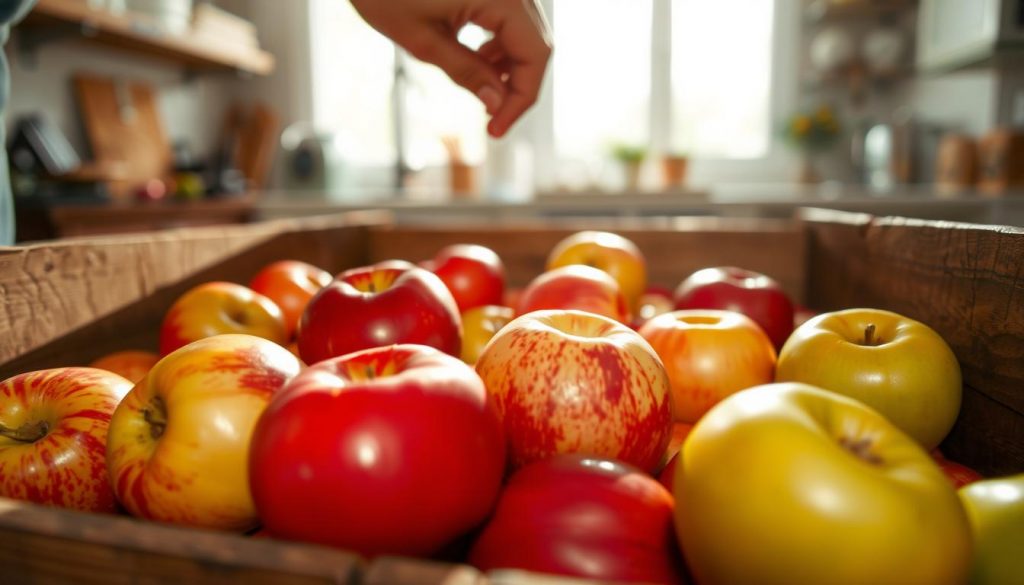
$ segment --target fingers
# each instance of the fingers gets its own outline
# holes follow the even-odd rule
[[[440,30],[432,29],[419,33],[414,39],[407,43],[405,48],[417,59],[438,66],[456,83],[475,94],[484,105],[489,115],[494,116],[503,106],[506,91],[499,69],[481,55],[459,43],[454,35],[447,35]]]
[[[550,35],[542,14],[532,0],[519,0],[518,9],[504,15],[499,26],[490,27],[481,24],[495,33],[495,37],[480,47],[479,53],[483,59],[496,64],[498,75],[507,74],[504,100],[488,125],[488,132],[495,137],[501,137],[536,101],[551,54]]]

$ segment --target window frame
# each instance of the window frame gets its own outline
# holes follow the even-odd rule
[[[784,182],[790,179],[790,167],[794,156],[774,135],[779,123],[789,115],[798,101],[801,21],[802,13],[799,0],[772,0],[774,4],[772,39],[772,70],[769,97],[769,125],[774,136],[769,137],[767,153],[761,158],[737,159],[694,157],[688,170],[690,183],[719,183]],[[665,121],[672,117],[671,72],[671,0],[652,0],[651,73],[651,91],[649,143],[653,153],[664,152],[672,129]],[[552,93],[552,71],[549,67],[542,92],[533,109],[506,139],[526,141],[533,147],[537,191],[548,191],[555,187],[557,164],[554,133],[554,103]],[[554,0],[541,0],[541,4],[555,26]]]

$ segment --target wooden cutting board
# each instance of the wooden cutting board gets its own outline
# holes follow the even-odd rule
[[[170,173],[173,162],[172,150],[160,119],[155,90],[147,83],[86,75],[77,75],[74,82],[79,108],[95,162],[100,167],[110,165],[125,170],[119,181],[111,181],[112,194],[124,196],[146,181],[155,178],[164,178]]]

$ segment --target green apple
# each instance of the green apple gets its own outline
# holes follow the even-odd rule
[[[794,332],[781,349],[777,363],[775,381],[806,383],[857,399],[878,411],[928,450],[935,448],[952,428],[960,409],[962,389],[960,368],[955,355],[939,334],[925,324],[892,312],[873,309],[851,309],[819,315],[807,321]]]
[[[894,583],[963,584],[970,566],[971,542],[967,518],[952,485],[925,450],[881,415],[856,400],[804,384],[783,383],[759,386],[730,395],[710,410],[695,426],[685,442],[673,485],[676,498],[676,525],[685,557],[696,581],[703,584],[768,583],[828,585]]]
[[[979,481],[961,488],[958,492],[969,519],[975,546],[975,554],[970,576],[970,584],[1004,584],[1024,582],[1024,473],[1010,477]]]

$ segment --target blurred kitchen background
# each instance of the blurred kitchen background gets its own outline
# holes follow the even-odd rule
[[[6,120],[20,240],[228,223],[384,206],[406,221],[487,221],[523,217],[718,215],[788,217],[796,207],[808,205],[928,218],[1024,226],[1024,0],[542,0],[552,25],[556,49],[539,102],[504,140],[487,139],[482,105],[438,71],[411,58],[365,24],[346,0],[40,0],[6,45],[13,87]],[[459,38],[473,48],[488,38],[479,28],[466,26]]]

